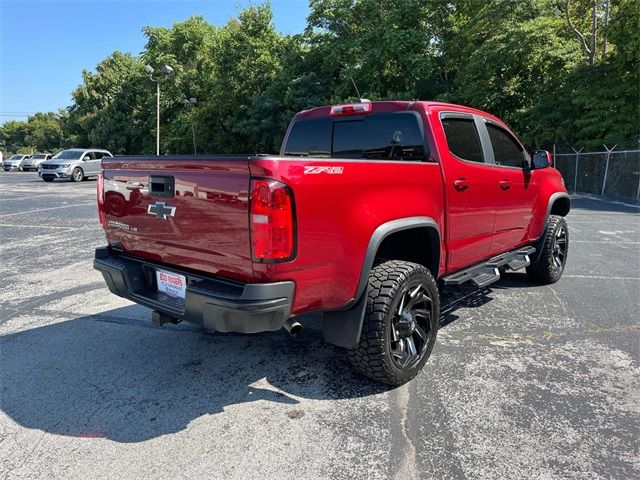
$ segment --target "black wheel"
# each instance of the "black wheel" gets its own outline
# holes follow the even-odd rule
[[[42,177],[43,181],[48,182],[52,182],[54,179],[51,177]]]
[[[71,180],[74,182],[79,182],[83,180],[84,176],[82,169],[78,167],[77,167],[73,169],[71,176]]]
[[[544,234],[544,242],[542,250],[536,260],[529,265],[526,270],[530,278],[543,285],[550,284],[557,282],[561,277],[565,267],[567,259],[569,246],[569,234],[567,224],[565,218],[560,216],[550,215]]]
[[[370,274],[367,305],[359,344],[347,353],[350,361],[360,373],[380,382],[396,386],[406,383],[418,374],[430,355],[436,340],[439,323],[439,298],[436,283],[432,275],[424,266],[404,261],[388,261],[374,268]]]

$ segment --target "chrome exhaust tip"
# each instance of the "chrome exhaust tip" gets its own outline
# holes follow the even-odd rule
[[[285,322],[284,327],[291,336],[297,336],[300,332],[301,334],[302,328],[303,328],[301,324],[293,319],[290,318]]]

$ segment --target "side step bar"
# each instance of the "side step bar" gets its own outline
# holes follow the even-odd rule
[[[488,260],[463,270],[444,277],[443,280],[445,286],[454,286],[459,285],[468,281],[472,281],[478,287],[484,287],[493,283],[500,279],[500,268],[507,268],[514,271],[524,268],[530,265],[530,260],[529,255],[535,252],[535,248],[531,246],[527,246],[516,250],[499,255]]]

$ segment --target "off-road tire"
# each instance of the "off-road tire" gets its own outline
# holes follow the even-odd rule
[[[558,281],[561,277],[565,267],[569,248],[569,233],[567,223],[564,217],[554,215],[550,215],[548,221],[543,237],[542,249],[540,253],[536,252],[537,258],[526,269],[527,274],[531,279],[540,284],[545,285],[552,284]],[[562,265],[558,267],[554,259],[554,251],[557,247],[557,237],[561,229],[564,233],[565,244],[563,254]]]
[[[84,174],[81,168],[77,167],[73,169],[73,170],[70,177],[72,182],[78,182],[83,180],[84,178]]]
[[[382,383],[397,386],[406,383],[418,374],[428,359],[435,343],[439,322],[440,305],[437,285],[431,273],[422,265],[403,261],[391,260],[377,266],[370,272],[367,296],[367,304],[359,344],[348,352],[348,358],[355,369],[362,374]],[[405,369],[398,367],[391,354],[392,343],[391,332],[393,319],[402,297],[407,289],[420,284],[424,286],[424,291],[431,301],[431,317],[429,321],[430,334],[429,339],[425,344],[423,356],[417,364]]]

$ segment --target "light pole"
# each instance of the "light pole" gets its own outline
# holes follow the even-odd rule
[[[145,71],[151,80],[155,82],[157,86],[157,123],[156,127],[157,133],[156,150],[156,154],[160,156],[160,83],[168,78],[173,72],[173,68],[167,65],[163,66],[160,70],[160,75],[154,77],[155,69],[149,65],[145,65]]]
[[[196,143],[195,131],[193,117],[193,109],[197,103],[197,99],[195,97],[191,97],[187,99],[186,98],[183,100],[183,104],[188,107],[191,111],[190,116],[193,142],[194,154],[197,154]]]
[[[59,147],[61,151],[62,149],[63,138],[62,125],[61,118],[59,115],[55,114],[54,117],[58,122],[59,130],[60,131],[59,138]]]

